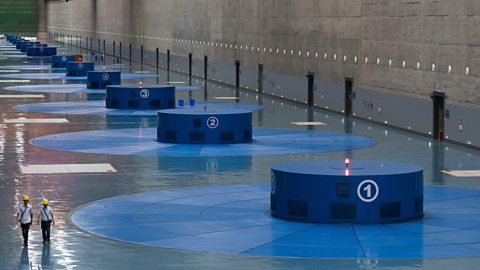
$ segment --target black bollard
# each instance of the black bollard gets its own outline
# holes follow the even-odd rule
[[[310,107],[314,106],[314,73],[312,72],[308,72],[306,76],[307,78],[307,103],[308,107]]]
[[[235,62],[235,67],[236,77],[235,86],[236,88],[235,93],[237,98],[236,100],[237,104],[239,102],[240,94],[240,62],[241,61],[237,60]]]
[[[353,106],[353,78],[347,78],[349,77],[345,78],[345,95],[344,102],[345,100],[344,107],[344,115],[348,117],[350,117],[352,116]]]
[[[258,64],[258,92],[259,94],[263,94],[263,73],[264,69],[263,64]]]

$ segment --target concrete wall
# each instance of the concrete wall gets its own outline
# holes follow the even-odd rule
[[[480,2],[473,0],[444,0],[440,1],[428,0],[406,1],[402,0],[392,1],[378,1],[370,0],[362,3],[362,56],[368,56],[374,61],[378,56],[381,60],[380,67],[373,65],[364,65],[361,71],[362,86],[412,94],[427,95],[434,89],[445,91],[449,97],[450,102],[466,103],[480,105],[479,78],[480,73],[479,64],[479,53],[480,37],[475,33],[480,25]],[[388,59],[392,59],[392,67],[388,66]],[[406,69],[402,68],[402,61],[406,61]],[[465,71],[468,66],[470,72],[467,77]],[[451,65],[451,74],[447,71]],[[420,63],[418,71],[416,63]],[[434,63],[435,69],[431,71]]]
[[[256,84],[255,71],[259,63],[263,63],[267,76],[265,83],[266,90],[293,100],[303,102],[306,95],[296,93],[294,82],[298,81],[297,88],[305,88],[304,77],[308,71],[314,71],[318,89],[316,99],[317,106],[323,106],[330,92],[331,101],[342,97],[335,92],[342,91],[344,77],[353,77],[356,90],[381,91],[390,95],[377,95],[390,101],[375,100],[373,104],[395,104],[395,95],[417,98],[422,106],[430,106],[429,95],[434,90],[445,91],[448,97],[447,103],[469,107],[468,113],[475,112],[480,108],[480,48],[480,37],[477,33],[480,26],[480,2],[475,0],[236,0],[72,0],[68,2],[50,1],[48,7],[48,31],[104,40],[109,44],[114,41],[138,47],[143,45],[146,50],[154,51],[158,47],[162,53],[169,49],[173,54],[184,56],[191,52],[199,61],[207,54],[211,63],[218,64],[208,72],[213,76],[222,77],[222,72],[229,72],[226,81],[233,79],[230,69],[237,58],[241,62],[245,83],[251,90]],[[410,115],[416,108],[412,105],[397,113],[415,122],[415,115]],[[458,136],[458,141],[476,141],[479,133],[466,136],[463,129]],[[398,126],[405,128],[420,126],[419,132],[428,133],[430,129],[420,122]],[[330,109],[340,110],[342,105],[331,104]],[[359,107],[357,114],[367,118],[368,109],[364,114]],[[470,122],[475,122],[475,117],[462,114],[462,118],[472,117]],[[367,94],[369,100],[374,99],[375,94]],[[280,85],[289,87],[280,90]],[[365,100],[357,100],[361,105]]]
[[[354,76],[358,86],[411,95],[426,96],[434,90],[444,90],[452,102],[480,105],[479,56],[480,37],[477,30],[480,25],[480,2],[473,0],[391,0],[200,0],[75,0],[67,2],[51,2],[49,6],[49,31],[64,31],[84,36],[91,35],[136,45],[144,44],[146,49],[171,49],[172,53],[185,54],[191,52],[196,56],[208,54],[211,60],[220,63],[231,63],[238,58],[244,66],[254,66],[262,62],[267,70],[294,75],[304,75],[308,70],[316,72],[318,79],[341,84],[344,76]],[[465,67],[469,67],[469,76],[465,75]],[[131,37],[130,35],[147,37],[145,38]],[[195,42],[186,44],[183,40]],[[436,67],[432,73],[432,64]],[[451,65],[451,74],[447,72]]]

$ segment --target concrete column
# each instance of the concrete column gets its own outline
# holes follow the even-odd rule
[[[37,0],[38,14],[38,22],[37,39],[43,41],[47,41],[48,36],[47,33],[47,0]]]

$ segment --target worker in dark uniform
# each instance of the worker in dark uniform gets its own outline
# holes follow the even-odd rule
[[[24,204],[18,207],[18,210],[16,218],[17,222],[19,222],[22,230],[23,239],[24,241],[24,245],[28,245],[28,239],[29,229],[33,221],[33,207],[28,204],[29,200],[29,197],[25,195],[24,197],[23,195],[23,202]]]

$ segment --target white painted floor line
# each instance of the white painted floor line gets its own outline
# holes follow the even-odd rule
[[[20,72],[20,70],[0,70],[0,73],[15,73]]]
[[[186,82],[176,81],[171,81],[167,82],[167,84],[186,84]]]
[[[20,170],[22,174],[57,174],[80,173],[113,173],[118,171],[109,163],[97,163],[95,164],[56,164],[34,165],[19,165]]]
[[[0,83],[27,83],[31,81],[29,80],[21,80],[9,79],[7,80],[0,80]]]
[[[292,124],[302,126],[317,126],[326,125],[326,123],[320,122],[289,122]]]
[[[7,124],[18,124],[37,123],[68,123],[69,121],[65,118],[49,118],[37,119],[29,118],[31,119],[25,118],[18,118],[14,119],[4,119],[4,123]]]
[[[14,94],[10,95],[0,95],[0,98],[44,98],[45,96],[41,94],[33,94],[17,95]]]
[[[458,177],[480,177],[480,170],[442,170],[443,173],[453,176]]]
[[[217,97],[213,97],[214,99],[221,100],[235,100],[239,99],[238,97],[226,96],[221,96]]]
[[[136,71],[133,73],[140,74],[148,74],[152,72],[148,71]]]

